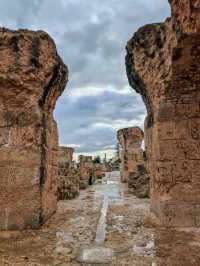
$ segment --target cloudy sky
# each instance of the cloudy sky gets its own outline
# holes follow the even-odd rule
[[[75,146],[77,153],[103,153],[112,151],[116,144],[116,130],[123,127],[132,126],[143,126],[143,122],[145,115],[145,109],[140,97],[129,87],[125,72],[124,60],[126,43],[137,29],[144,24],[163,21],[170,13],[169,6],[167,0],[47,0],[0,0],[0,25],[14,29],[21,28],[27,28],[36,30],[41,29],[47,31],[55,40],[59,53],[69,68],[70,72],[69,82],[64,93],[57,103],[55,114],[56,119],[58,123],[60,139],[60,144]]]

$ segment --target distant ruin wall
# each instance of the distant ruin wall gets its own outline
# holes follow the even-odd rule
[[[59,147],[59,172],[58,199],[61,200],[72,199],[79,195],[79,180],[78,173],[74,166],[73,157],[74,149],[69,147],[65,147],[61,146],[63,147]]]
[[[94,165],[92,156],[88,156],[80,155],[79,158],[79,171],[80,185],[80,189],[84,189],[87,188],[88,185],[94,182]]]
[[[56,211],[57,197],[58,157],[58,136],[56,123],[53,117],[53,112],[57,99],[64,90],[67,80],[67,69],[58,55],[53,41],[45,32],[39,31],[35,32],[26,30],[12,31],[1,27],[0,32],[0,103],[0,207],[0,229],[4,230],[37,228],[49,218]]]
[[[143,138],[144,138],[143,133],[143,131],[138,127],[129,127],[131,128],[126,128],[120,129],[117,133],[117,137],[119,142],[121,146],[120,156],[121,162],[120,166],[121,176],[122,182],[128,182],[130,172],[135,172],[137,171],[137,167],[138,165],[143,163],[144,159],[143,158],[143,151],[141,147]]]
[[[130,84],[137,92],[141,94],[147,108],[148,115],[145,122],[145,138],[148,162],[148,166],[151,176],[151,207],[164,225],[169,226],[200,226],[200,184],[199,180],[200,172],[200,148],[199,144],[200,132],[200,21],[200,2],[193,0],[171,0],[172,16],[163,23],[147,25],[139,29],[128,43],[126,61],[127,74]]]

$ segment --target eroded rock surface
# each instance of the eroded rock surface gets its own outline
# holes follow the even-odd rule
[[[107,169],[107,168],[106,164],[98,163],[94,163],[93,167],[94,169],[94,177],[95,181],[97,179],[102,179],[103,175],[104,176]]]
[[[79,195],[79,180],[78,173],[74,166],[73,157],[74,149],[69,147],[65,147],[61,146],[63,147],[59,147],[59,181],[58,194],[58,198],[59,200],[72,199]]]
[[[120,157],[121,162],[120,166],[121,170],[121,176],[122,182],[127,182],[131,192],[137,196],[143,198],[148,197],[149,193],[149,175],[147,174],[145,157],[145,153],[142,148],[142,143],[144,136],[143,131],[138,127],[132,127],[128,128],[120,129],[117,133],[118,140],[121,146]]]
[[[126,128],[120,129],[117,133],[117,137],[119,142],[121,146],[120,157],[121,161],[121,165],[120,166],[122,182],[128,182],[128,180],[130,172],[136,172],[137,170],[137,165],[141,162],[143,162],[143,151],[141,147],[142,142],[143,138],[143,132],[140,128],[136,127],[129,127],[131,128]]]
[[[137,171],[135,172],[131,172],[129,175],[128,182],[128,186],[131,192],[135,195],[140,198],[144,198],[149,197],[150,184],[150,180],[149,175],[146,168],[146,162],[145,162],[142,164],[138,165]]]
[[[200,170],[200,149],[199,142],[200,120],[200,111],[199,107],[200,95],[200,80],[199,82],[200,71],[200,0],[171,0],[172,16],[163,23],[147,25],[137,31],[127,45],[127,52],[126,61],[127,73],[130,84],[137,92],[141,94],[146,105],[148,113],[145,123],[145,137],[148,162],[148,168],[151,174],[151,208],[157,215],[163,224],[169,226],[200,226],[200,184],[199,180]]]
[[[94,181],[94,167],[93,160],[92,156],[88,156],[80,155],[79,158],[79,171],[80,185],[80,189],[84,189],[88,187],[88,185],[91,185]]]
[[[67,79],[67,69],[58,55],[56,49],[54,42],[45,32],[39,31],[35,32],[26,30],[12,31],[4,28],[0,28],[0,98],[0,192],[0,203],[1,207],[0,216],[0,229],[16,229],[37,228],[55,212],[57,203],[58,151],[58,137],[56,123],[53,117],[53,112],[57,99],[61,94],[65,87]]]

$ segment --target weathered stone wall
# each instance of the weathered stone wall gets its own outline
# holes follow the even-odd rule
[[[58,194],[58,198],[59,200],[72,199],[79,195],[79,180],[78,173],[74,167],[73,157],[74,149],[70,147],[65,147],[61,146],[63,147],[59,147],[59,179]]]
[[[138,127],[132,127],[128,128],[120,129],[117,133],[117,137],[119,142],[121,146],[120,157],[121,161],[120,168],[122,182],[128,182],[130,172],[137,172],[137,168],[138,164],[143,164],[144,161],[143,156],[143,151],[141,147],[143,138],[143,131]]]
[[[127,72],[130,84],[137,92],[141,94],[146,105],[148,114],[145,123],[145,137],[148,162],[148,167],[151,174],[151,203],[152,209],[157,215],[163,224],[169,226],[200,226],[200,184],[199,180],[200,172],[200,148],[199,144],[200,118],[200,46],[200,0],[171,0],[170,2],[172,9],[172,18],[167,19],[165,23],[155,24],[145,26],[138,30],[130,41],[128,41],[126,62]]]
[[[110,162],[103,162],[102,165],[102,170],[104,174],[107,172],[111,172],[112,171]]]
[[[128,181],[128,185],[129,191],[135,195],[140,198],[145,198],[149,197],[150,185],[150,181],[149,174],[147,170],[146,162],[144,160],[144,162],[138,165],[137,167],[137,171],[135,172],[130,172],[129,174]]]
[[[105,174],[105,165],[101,163],[94,163],[93,167],[94,177],[95,181],[97,179],[102,179],[102,178]]]
[[[94,180],[94,169],[93,160],[92,156],[86,156],[83,155],[79,156],[79,169],[80,187],[81,189],[85,189],[89,184],[91,180],[92,184]]]
[[[57,195],[58,159],[58,140],[56,123],[53,117],[53,112],[57,99],[65,88],[66,83],[67,69],[58,55],[53,41],[45,32],[39,31],[35,32],[26,30],[12,31],[1,27],[0,32],[0,102],[0,201],[0,229],[7,230],[33,228],[37,228],[56,211]]]

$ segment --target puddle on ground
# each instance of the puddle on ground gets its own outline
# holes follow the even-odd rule
[[[102,201],[101,215],[98,223],[97,228],[96,234],[95,243],[99,245],[99,244],[103,245],[106,235],[106,229],[107,225],[106,221],[108,208],[109,207],[109,203],[117,203],[122,202],[123,198],[122,197],[122,191],[121,193],[119,184],[120,180],[119,174],[115,173],[115,172],[113,173],[107,173],[102,184],[100,188],[97,192],[95,196],[95,197],[99,197]]]
[[[121,190],[119,185],[120,179],[119,173],[108,173],[102,181],[102,183],[99,187],[97,184],[97,189],[94,196],[94,202],[98,199],[102,202],[101,212],[96,232],[96,236],[94,242],[95,246],[91,248],[87,248],[82,250],[79,259],[79,261],[87,263],[109,263],[112,259],[113,254],[113,250],[103,247],[105,240],[106,236],[107,218],[107,214],[108,208],[110,203],[122,203],[123,199]]]

